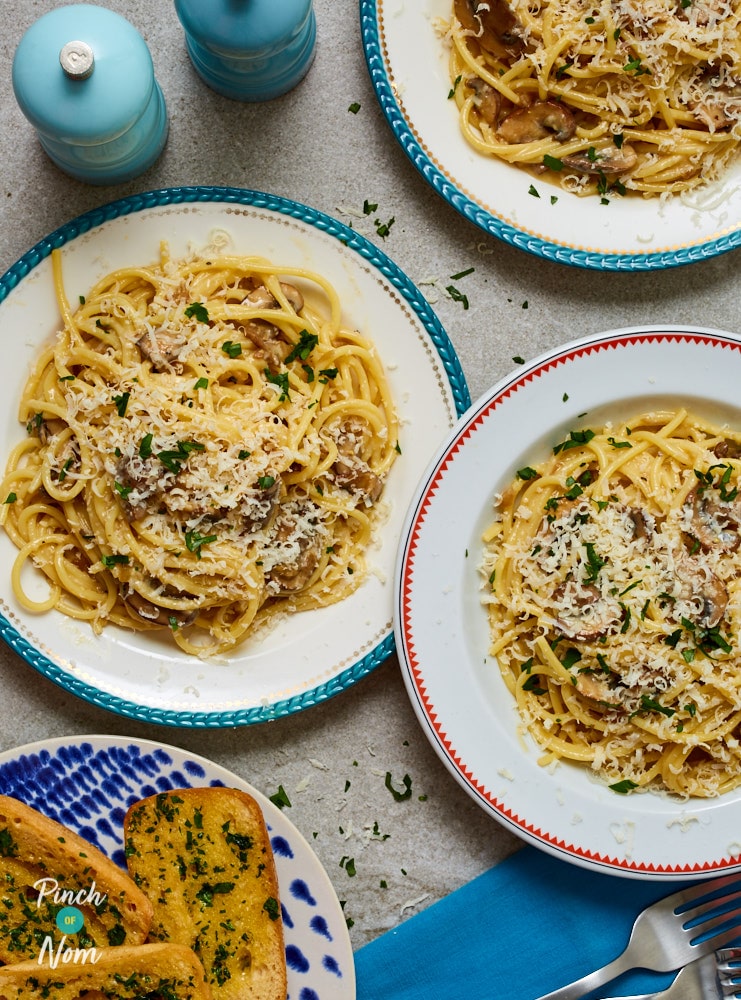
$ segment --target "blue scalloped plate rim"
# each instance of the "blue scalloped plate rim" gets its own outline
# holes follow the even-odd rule
[[[430,305],[413,283],[390,258],[366,238],[327,214],[290,199],[249,189],[212,186],[180,186],[141,193],[116,200],[82,214],[66,223],[38,242],[7,270],[0,280],[0,303],[53,250],[109,221],[147,209],[180,204],[214,202],[259,208],[279,213],[309,224],[342,242],[379,271],[403,297],[423,325],[435,348],[446,373],[458,418],[470,407],[471,400],[467,382],[453,345]],[[395,649],[393,629],[364,656],[328,681],[294,697],[250,708],[217,712],[184,712],[145,706],[105,692],[68,674],[32,645],[4,616],[0,613],[0,638],[17,654],[40,673],[80,699],[128,718],[166,726],[200,728],[222,728],[267,722],[296,713],[323,702],[352,686],[379,666]]]
[[[418,172],[441,197],[465,218],[489,234],[514,247],[547,260],[586,269],[632,272],[664,269],[694,263],[720,255],[741,246],[741,228],[717,238],[672,250],[641,253],[629,252],[602,253],[590,250],[584,250],[548,240],[518,229],[488,212],[454,185],[429,157],[415,136],[400,107],[390,83],[383,56],[378,16],[378,0],[360,0],[360,27],[367,68],[381,109],[395,137]]]
[[[284,928],[289,994],[300,1000],[354,1000],[356,991],[354,961],[346,920],[330,878],[310,845],[285,814],[260,792],[236,774],[202,756],[168,744],[122,736],[88,735],[45,739],[0,753],[0,793],[17,799],[76,832],[126,870],[122,823],[128,806],[147,796],[180,788],[219,786],[240,788],[258,801],[268,829],[279,881]]]

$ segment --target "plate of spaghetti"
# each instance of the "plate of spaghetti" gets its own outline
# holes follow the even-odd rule
[[[610,331],[562,346],[519,368],[472,405],[442,446],[423,476],[409,511],[396,569],[396,640],[406,686],[421,726],[447,768],[481,807],[523,839],[570,862],[633,877],[689,877],[741,867],[741,709],[741,415],[735,390],[741,371],[741,337],[704,328],[649,327]]]
[[[695,0],[689,4],[652,0],[650,4],[557,2],[550,0],[427,0],[412,6],[400,0],[361,0],[361,19],[366,60],[377,97],[396,138],[421,174],[451,206],[484,230],[510,244],[550,260],[588,268],[636,271],[669,267],[713,257],[741,244],[741,64],[737,44],[741,6],[736,0]]]
[[[3,479],[0,541],[6,570],[0,583],[3,637],[29,664],[80,697],[124,715],[172,725],[222,726],[258,722],[304,709],[348,687],[382,661],[393,648],[391,577],[403,514],[423,466],[468,401],[466,384],[451,344],[425,300],[398,268],[364,238],[308,207],[251,191],[213,188],[177,188],[121,200],[66,224],[31,250],[0,281],[0,305],[14,385],[2,403]],[[414,448],[404,449],[408,432],[414,433]]]

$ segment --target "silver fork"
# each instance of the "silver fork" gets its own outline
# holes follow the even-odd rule
[[[741,936],[741,906],[733,904],[741,904],[741,873],[719,877],[667,896],[643,910],[635,920],[626,948],[617,958],[601,968],[561,988],[541,996],[537,1000],[576,1000],[611,981],[630,969],[641,968],[665,973],[680,968]]]
[[[741,992],[741,948],[722,949],[694,961],[680,970],[671,985],[666,989],[657,993],[605,998],[603,1000],[722,1000],[726,998],[737,997]]]

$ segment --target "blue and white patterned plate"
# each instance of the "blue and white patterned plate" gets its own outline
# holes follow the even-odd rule
[[[461,135],[455,103],[448,98],[451,89],[446,49],[437,26],[440,20],[450,21],[453,0],[360,0],[361,31],[370,77],[383,112],[398,141],[420,174],[453,208],[482,229],[509,244],[549,260],[585,268],[633,272],[666,268],[710,258],[741,245],[741,162],[712,189],[662,202],[657,198],[612,196],[606,205],[597,197],[578,197],[507,164],[474,152]]]
[[[328,876],[305,839],[274,804],[238,776],[204,758],[165,744],[112,736],[88,736],[45,740],[0,753],[0,793],[16,798],[76,832],[125,869],[122,826],[125,812],[132,803],[147,796],[177,788],[224,785],[246,791],[259,802],[268,828],[276,864],[283,915],[288,982],[288,1000],[355,1000],[355,973],[353,955],[344,915]]]
[[[58,613],[32,614],[20,607],[10,585],[10,569],[17,550],[0,531],[0,636],[37,670],[81,698],[130,718],[176,726],[223,727],[267,721],[310,707],[353,685],[383,661],[393,649],[393,568],[404,515],[419,478],[431,456],[470,401],[466,382],[451,342],[425,298],[396,265],[363,236],[320,212],[283,198],[242,189],[185,187],[156,191],[117,201],[77,218],[41,241],[0,278],[0,315],[4,371],[13,373],[0,397],[0,467],[25,432],[17,420],[18,400],[25,378],[40,349],[60,326],[49,257],[52,249],[61,246],[65,289],[71,303],[113,268],[155,261],[164,238],[174,256],[226,240],[226,249],[317,271],[334,284],[343,306],[343,322],[373,338],[385,365],[402,427],[401,454],[392,469],[383,495],[389,511],[369,558],[371,573],[354,595],[336,605],[288,617],[267,634],[246,642],[232,653],[206,663],[180,652],[168,637],[154,632],[135,634],[110,626],[99,637],[84,623],[76,623]],[[38,594],[49,593],[42,582]]]

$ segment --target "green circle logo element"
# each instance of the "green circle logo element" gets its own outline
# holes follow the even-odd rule
[[[58,913],[56,919],[56,923],[59,930],[64,934],[76,934],[84,927],[84,915],[78,908],[70,906],[62,908]]]

